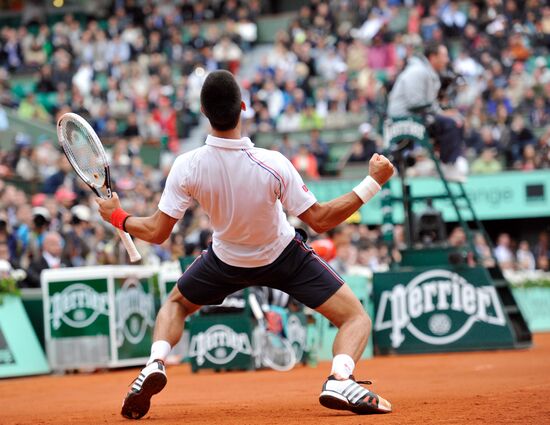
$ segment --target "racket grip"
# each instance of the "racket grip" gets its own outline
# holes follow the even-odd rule
[[[251,308],[251,310],[254,316],[258,321],[264,318],[264,314],[255,294],[251,293],[248,296],[248,301]]]
[[[130,235],[122,230],[120,229],[116,229],[120,237],[122,242],[126,249],[129,255],[131,262],[137,262],[142,258],[135,245]]]

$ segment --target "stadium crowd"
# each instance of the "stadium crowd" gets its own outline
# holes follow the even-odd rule
[[[363,163],[382,148],[379,135],[387,104],[387,94],[408,57],[434,39],[448,45],[453,69],[440,101],[456,108],[462,113],[464,134],[473,173],[492,173],[508,167],[528,171],[550,166],[550,7],[542,0],[511,1],[507,0],[459,1],[368,0],[312,1],[300,8],[288,29],[279,31],[271,48],[259,59],[253,74],[241,75],[243,55],[252,49],[257,38],[262,1],[134,1],[115,1],[107,19],[78,18],[68,14],[52,26],[38,20],[0,29],[0,132],[9,125],[2,106],[16,109],[21,119],[51,122],[67,110],[79,113],[90,121],[103,141],[110,144],[116,188],[123,197],[124,208],[138,215],[154,212],[170,165],[200,119],[199,92],[207,72],[223,67],[239,75],[247,110],[243,117],[247,134],[278,132],[282,141],[271,148],[281,150],[308,179],[324,175],[330,147],[323,139],[323,129],[359,126],[361,135],[351,149],[349,161]],[[17,134],[11,151],[0,150],[0,254],[21,266],[33,268],[117,263],[125,254],[109,226],[100,225],[90,193],[77,181],[64,157],[56,150],[56,142],[45,137],[33,141],[27,134]],[[343,226],[344,242],[335,243],[332,264],[340,271],[358,268],[377,270],[387,267],[391,254],[381,242],[379,228],[350,224]],[[160,247],[137,243],[147,262],[156,262],[193,254],[210,239],[209,219],[198,209],[190,210],[170,240]],[[548,236],[542,232],[536,246],[498,236],[495,254],[504,267],[548,269]],[[146,166],[141,157],[143,143],[160,139],[166,148],[159,167]],[[21,92],[12,85],[12,76],[35,75],[32,89]],[[4,178],[32,182],[36,190],[32,196],[5,182]],[[310,143],[299,145],[292,138],[295,131],[310,131]],[[488,247],[480,245],[479,251],[487,254]]]

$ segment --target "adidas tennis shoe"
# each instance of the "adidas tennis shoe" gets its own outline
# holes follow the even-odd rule
[[[134,381],[130,390],[124,399],[121,412],[122,416],[131,419],[140,419],[147,413],[150,407],[150,401],[153,395],[157,394],[165,387],[167,380],[164,363],[158,359],[142,369],[139,375]]]
[[[358,414],[373,414],[388,413],[392,411],[391,403],[374,393],[368,390],[359,384],[373,384],[369,381],[356,381],[354,377],[350,376],[348,380],[337,380],[331,375],[324,384],[319,399],[320,403],[325,407],[338,410],[348,410]]]

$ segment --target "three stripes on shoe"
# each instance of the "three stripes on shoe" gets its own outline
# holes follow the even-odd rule
[[[141,390],[142,384],[145,378],[145,376],[142,372],[134,382],[131,388],[133,391],[138,392]]]
[[[367,395],[369,391],[355,382],[356,381],[351,381],[349,384],[341,393],[343,395],[348,399],[350,403],[355,404],[361,399]]]
[[[141,391],[144,380],[151,374],[159,371],[164,374],[164,367],[162,363],[156,361],[142,369],[139,375],[135,380],[132,385],[131,390],[135,392]]]

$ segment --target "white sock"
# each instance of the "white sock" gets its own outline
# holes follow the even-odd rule
[[[160,360],[165,361],[171,350],[171,346],[168,342],[163,340],[158,340],[160,341],[155,341],[152,345],[151,350],[151,354],[149,359],[147,365],[151,364],[154,360]]]
[[[337,354],[333,359],[331,374],[335,376],[336,379],[344,379],[342,380],[348,379],[353,372],[355,365],[354,361],[349,355],[345,354]]]

